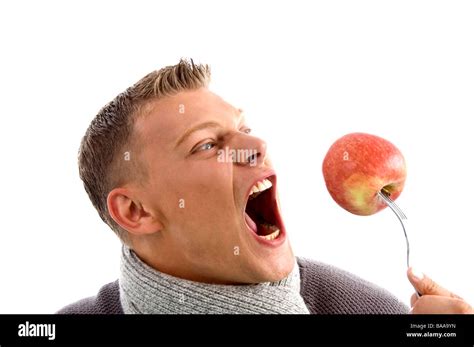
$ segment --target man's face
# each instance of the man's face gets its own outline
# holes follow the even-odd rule
[[[152,102],[147,113],[137,119],[135,126],[135,133],[143,144],[140,155],[146,164],[150,179],[140,191],[140,200],[162,222],[162,230],[132,242],[136,251],[151,265],[168,274],[192,280],[213,283],[251,283],[280,280],[291,271],[295,261],[280,214],[276,184],[276,177],[267,155],[265,142],[251,134],[241,112],[207,89],[203,88]],[[256,197],[248,198],[255,185],[262,190]]]

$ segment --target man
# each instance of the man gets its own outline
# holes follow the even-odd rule
[[[241,110],[234,107],[209,90],[210,72],[209,67],[182,60],[178,64],[150,73],[103,108],[91,123],[82,141],[79,156],[79,171],[88,195],[101,217],[116,233],[123,243],[121,275],[118,281],[105,285],[95,297],[85,299],[61,309],[59,313],[333,313],[382,313],[397,314],[408,313],[409,309],[388,292],[353,275],[331,266],[294,256],[279,208],[277,175],[272,168],[264,141],[252,135]],[[417,277],[410,271],[409,278],[422,296],[412,298],[412,313],[441,312],[451,313],[472,312],[472,308],[460,298],[440,287],[427,277]]]

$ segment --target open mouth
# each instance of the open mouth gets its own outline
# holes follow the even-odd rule
[[[276,178],[274,175],[258,181],[254,184],[250,190],[245,210],[245,220],[249,228],[260,238],[264,240],[271,241],[278,239],[283,232],[283,227],[276,199],[276,191],[275,186],[276,182]]]

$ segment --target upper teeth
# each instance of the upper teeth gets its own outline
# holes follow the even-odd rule
[[[263,180],[258,182],[252,187],[252,188],[249,193],[249,196],[254,197],[255,197],[260,193],[272,187],[272,184],[270,180],[266,179]]]

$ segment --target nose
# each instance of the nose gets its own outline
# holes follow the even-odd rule
[[[242,166],[261,166],[265,161],[267,150],[267,145],[265,141],[257,137],[242,133],[237,134],[239,135],[234,136],[231,142],[231,147],[235,150],[234,164]]]

